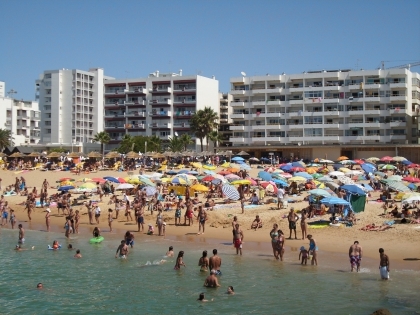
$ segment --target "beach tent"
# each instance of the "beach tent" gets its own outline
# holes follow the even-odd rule
[[[355,213],[364,211],[366,202],[366,194],[363,190],[363,189],[355,185],[344,185],[340,188],[346,192],[346,194],[345,199],[350,202],[351,207]]]

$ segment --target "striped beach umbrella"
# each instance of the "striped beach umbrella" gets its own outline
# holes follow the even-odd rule
[[[226,184],[222,186],[222,191],[224,195],[228,198],[232,200],[239,200],[240,196],[238,191],[235,187],[228,184]]]

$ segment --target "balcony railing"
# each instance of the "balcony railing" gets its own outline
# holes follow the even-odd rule
[[[149,100],[149,104],[154,105],[171,105],[172,103],[171,99],[151,99],[153,100]]]
[[[172,116],[172,112],[170,111],[153,111],[148,113],[150,114],[148,115],[153,116],[163,116],[168,117]]]

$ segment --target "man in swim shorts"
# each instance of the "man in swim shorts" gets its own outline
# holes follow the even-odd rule
[[[362,247],[360,246],[358,241],[355,241],[353,245],[349,248],[349,257],[351,265],[351,271],[352,273],[355,267],[358,273],[360,270],[360,265],[362,257]]]
[[[210,274],[206,279],[204,283],[205,288],[206,287],[215,288],[220,286],[220,285],[216,276],[216,271],[211,269]]]
[[[19,224],[18,226],[19,230],[18,243],[23,244],[25,240],[24,236],[25,234],[25,232],[23,228],[22,224]]]
[[[390,272],[389,265],[390,265],[389,258],[384,252],[384,249],[382,248],[379,249],[380,259],[380,266],[379,266],[381,278],[383,280],[388,280],[389,278],[389,270]]]
[[[221,275],[222,274],[220,270],[221,264],[221,259],[217,254],[217,249],[213,249],[213,255],[209,260],[209,269],[215,271],[216,276],[217,275]]]
[[[117,257],[125,259],[127,256],[129,252],[129,249],[127,245],[126,244],[125,240],[122,240],[118,248],[117,249],[115,257],[117,258]],[[119,257],[118,255],[119,253]]]
[[[299,219],[299,218],[294,211],[294,210],[293,206],[290,210],[290,211],[287,218],[288,218],[290,234],[288,239],[291,239],[292,237],[292,230],[294,230],[295,239],[297,239],[296,232],[296,224]]]
[[[243,238],[244,236],[242,231],[239,227],[239,224],[235,224],[235,227],[233,231],[233,243],[236,250],[237,256],[240,252],[240,255],[242,255],[242,248]]]

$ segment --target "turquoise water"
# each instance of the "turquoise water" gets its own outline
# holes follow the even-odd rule
[[[214,240],[210,242],[203,239],[202,243],[189,243],[144,236],[140,241],[138,237],[135,246],[127,260],[114,259],[114,254],[119,242],[118,238],[111,239],[105,235],[105,241],[99,245],[89,245],[87,236],[69,240],[75,247],[82,250],[83,259],[72,259],[75,252],[66,250],[50,251],[45,248],[56,239],[66,247],[67,243],[62,234],[26,230],[26,242],[24,246],[28,251],[17,252],[13,251],[17,238],[17,230],[2,230],[0,234],[0,302],[2,314],[148,314],[248,314],[369,314],[381,307],[388,308],[394,314],[420,314],[420,304],[417,291],[420,287],[419,272],[403,271],[392,271],[390,281],[380,281],[376,267],[362,269],[363,273],[355,274],[348,273],[348,260],[330,262],[319,267],[301,266],[297,259],[297,252],[286,251],[287,261],[281,263],[273,261],[269,251],[260,251],[247,252],[245,243],[244,257],[235,256],[231,245]],[[207,275],[199,272],[197,264],[203,248],[211,252],[216,246],[223,261],[220,281],[223,287],[216,289],[207,289],[202,286]],[[161,260],[169,245],[173,245],[176,251],[184,250],[187,267],[179,271],[173,270],[174,258],[161,265],[153,265],[153,261]],[[207,300],[214,298],[214,302],[202,303],[196,302],[199,292],[205,292]],[[225,294],[228,285],[233,285],[237,294],[231,297]],[[35,289],[38,282],[44,283],[44,291]]]

